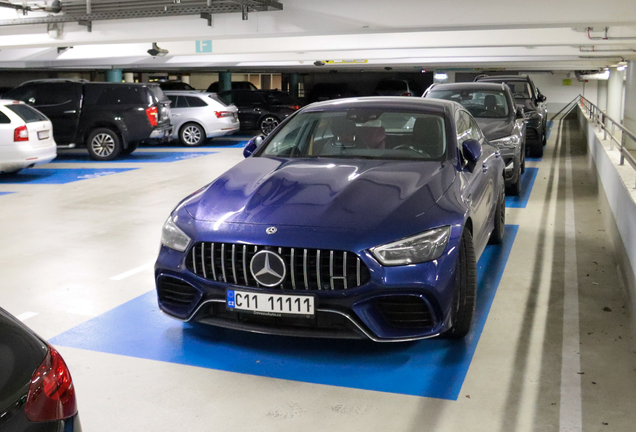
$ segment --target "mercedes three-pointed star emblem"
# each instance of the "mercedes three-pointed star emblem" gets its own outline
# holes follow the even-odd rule
[[[262,250],[254,255],[250,264],[250,271],[255,280],[261,285],[268,287],[273,287],[279,285],[284,281],[286,274],[286,268],[284,260],[277,253],[267,250]]]
[[[275,234],[277,232],[277,228],[275,227],[269,227],[266,229],[266,233],[270,235]]]

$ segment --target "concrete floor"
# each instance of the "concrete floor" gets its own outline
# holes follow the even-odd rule
[[[176,430],[253,431],[536,431],[632,431],[636,422],[636,358],[627,305],[617,275],[614,254],[603,227],[596,182],[577,123],[573,121],[555,122],[544,158],[527,166],[540,168],[527,207],[507,209],[507,223],[519,227],[501,282],[458,399],[444,400],[255,376],[60,346],[56,346],[68,362],[76,385],[81,419],[85,431],[172,431]],[[158,250],[161,226],[174,206],[182,199],[242,159],[242,149],[205,147],[194,151],[218,153],[169,163],[57,163],[41,168],[138,168],[66,184],[0,183],[1,238],[0,306],[20,317],[45,339],[54,337],[154,289],[152,266]],[[163,148],[138,151],[171,152],[181,148]]]

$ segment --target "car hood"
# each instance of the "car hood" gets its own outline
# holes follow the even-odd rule
[[[477,122],[481,129],[484,134],[488,140],[494,140],[508,136],[510,136],[513,132],[515,123],[508,118],[504,119],[480,118],[476,118]]]
[[[388,228],[395,224],[406,224],[411,227],[415,220],[436,203],[452,183],[455,177],[455,169],[450,163],[397,161],[326,159],[287,159],[252,157],[238,164],[201,191],[182,204],[191,217],[198,220],[219,223],[234,223],[312,227],[324,227],[354,231]]]

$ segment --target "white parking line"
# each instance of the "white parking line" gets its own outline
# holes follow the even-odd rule
[[[115,276],[110,278],[110,280],[119,281],[134,275],[152,268],[154,265],[154,261],[153,261],[133,269],[121,274]]]
[[[35,312],[26,312],[21,314],[16,317],[17,319],[23,322],[26,320],[35,316],[39,314]]]
[[[573,189],[572,163],[570,141],[564,139],[566,143],[566,158],[565,162],[566,180],[565,225],[565,257],[563,323],[562,365],[561,376],[560,407],[560,432],[582,432],[582,403],[580,366],[579,303],[576,246],[575,238],[576,234]]]

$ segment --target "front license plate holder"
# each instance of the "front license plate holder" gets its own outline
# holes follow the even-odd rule
[[[237,290],[227,290],[226,295],[226,304],[228,309],[235,312],[246,312],[258,315],[271,316],[293,316],[310,318],[315,315],[315,300],[314,296],[261,293]]]

